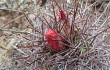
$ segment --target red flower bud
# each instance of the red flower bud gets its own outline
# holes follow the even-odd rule
[[[48,43],[51,47],[52,49],[58,51],[62,49],[63,48],[62,37],[57,34],[54,30],[51,29],[47,31],[46,34],[46,38]]]
[[[59,19],[61,20],[65,20],[66,18],[64,11],[60,9],[59,14]]]

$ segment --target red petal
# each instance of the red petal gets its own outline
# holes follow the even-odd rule
[[[61,44],[62,39],[55,31],[50,29],[50,31],[49,29],[46,33],[46,37],[47,41],[53,50],[61,50],[63,46],[62,42]]]

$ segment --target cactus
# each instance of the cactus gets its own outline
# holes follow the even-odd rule
[[[14,26],[10,28],[10,25],[6,25],[2,28],[0,28],[2,34],[7,35],[11,38],[13,38],[13,36],[17,38],[16,42],[18,42],[17,44],[13,44],[11,48],[12,52],[8,55],[11,61],[10,67],[5,68],[1,67],[1,69],[22,70],[108,70],[110,69],[109,56],[109,44],[108,40],[104,40],[110,37],[107,36],[109,36],[108,32],[110,27],[109,24],[110,20],[109,19],[110,15],[109,14],[110,7],[110,3],[108,0],[107,2],[100,3],[102,5],[96,5],[98,1],[92,0],[91,1],[83,0],[42,0],[41,4],[39,5],[35,3],[40,3],[40,0],[36,1],[33,0],[29,1],[28,7],[25,0],[22,0],[23,4],[19,3],[18,4],[18,0],[17,1],[18,5],[22,5],[15,8],[10,7],[6,7],[11,9],[6,9],[6,11],[13,11],[18,13],[18,12],[22,13],[18,17],[7,23],[10,23],[16,21],[20,17],[25,18],[19,21],[23,21],[22,25],[17,25],[19,26],[15,27]],[[5,34],[5,31],[10,32],[10,34]],[[19,9],[21,6],[25,6],[25,8]],[[105,5],[105,10],[100,8],[104,7]],[[14,1],[13,4],[11,5],[14,5]],[[103,3],[104,3],[104,6],[103,7]],[[102,10],[101,12],[100,9]],[[22,27],[21,29],[19,28]]]

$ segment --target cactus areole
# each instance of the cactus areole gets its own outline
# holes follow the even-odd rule
[[[63,48],[62,37],[57,34],[57,32],[53,31],[55,30],[49,29],[46,33],[46,38],[48,43],[53,50],[58,51],[62,49]]]

